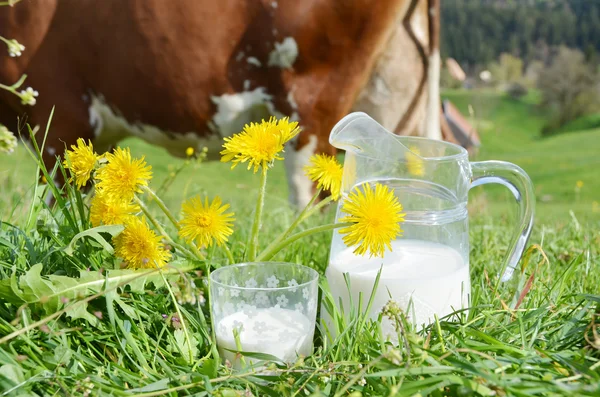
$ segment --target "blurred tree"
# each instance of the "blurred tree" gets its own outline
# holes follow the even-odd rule
[[[600,99],[598,85],[598,73],[594,67],[585,61],[584,55],[581,51],[564,47],[560,47],[550,66],[540,72],[538,80],[538,86],[542,95],[542,106],[549,110],[554,115],[549,124],[543,129],[542,134],[546,135],[551,134],[566,123],[586,114],[600,110]]]
[[[526,86],[532,87],[536,86],[538,81],[539,75],[544,68],[543,62],[535,60],[535,61],[530,62],[525,71],[523,82]]]
[[[522,79],[523,67],[523,61],[519,58],[504,52],[500,57],[499,62],[494,62],[490,64],[489,69],[492,74],[492,79],[498,83],[509,83],[518,82]]]
[[[600,0],[509,1],[505,0],[444,0],[441,4],[442,9],[441,42],[442,57],[453,57],[467,70],[475,70],[495,60],[503,53],[509,53],[522,59],[526,64],[535,60],[546,60],[539,55],[546,56],[538,49],[563,45],[584,50],[589,54],[593,54],[591,48],[600,53]]]

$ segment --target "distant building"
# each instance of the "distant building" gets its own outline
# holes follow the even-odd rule
[[[477,131],[460,112],[449,100],[444,100],[442,104],[442,135],[444,140],[461,145],[470,152],[475,152],[480,145],[480,139]]]
[[[492,79],[492,75],[490,71],[488,70],[484,70],[480,72],[479,76],[482,81],[486,83],[491,81]]]
[[[449,72],[450,76],[456,80],[463,82],[465,81],[466,77],[466,75],[464,71],[455,59],[451,58],[447,58],[446,61],[446,66]]]

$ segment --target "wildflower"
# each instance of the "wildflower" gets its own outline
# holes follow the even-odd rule
[[[90,210],[90,220],[93,226],[96,227],[102,224],[107,225],[113,225],[124,224],[135,213],[140,211],[139,207],[131,202],[119,200],[110,200],[106,194],[99,192],[92,200]]]
[[[189,157],[193,156],[195,152],[194,148],[192,147],[188,147],[186,150],[186,156]]]
[[[224,149],[220,154],[222,155],[221,162],[233,161],[232,169],[239,163],[248,162],[248,169],[254,167],[255,174],[261,165],[264,169],[275,160],[282,160],[283,158],[278,154],[284,150],[285,143],[295,137],[300,132],[297,122],[289,122],[288,118],[277,120],[273,117],[268,121],[263,120],[261,123],[252,123],[245,125],[244,130],[240,133],[233,136],[224,138],[225,142],[223,145]]]
[[[34,90],[30,87],[29,86],[26,90],[22,90],[19,94],[19,96],[21,99],[23,105],[28,105],[32,106],[36,104],[36,99],[39,95],[38,91]]]
[[[18,57],[22,55],[22,53],[25,49],[25,47],[16,40],[14,39],[10,39],[12,40],[5,40],[6,45],[7,44],[9,56],[12,57]]]
[[[578,180],[576,183],[576,187],[577,189],[581,189],[584,185],[584,182],[582,180]]]
[[[419,156],[421,156],[420,150],[415,146],[410,146],[408,151],[405,156],[407,164],[408,171],[411,175],[418,176],[423,176],[424,174],[423,159]]]
[[[311,164],[305,167],[305,173],[311,180],[318,183],[318,188],[323,188],[330,191],[334,200],[337,200],[341,194],[342,175],[343,171],[342,167],[338,162],[335,157],[323,154],[321,155],[315,155],[311,157],[310,162]]]
[[[129,148],[123,149],[117,148],[113,154],[109,153],[105,155],[109,163],[98,170],[96,177],[98,181],[97,188],[113,200],[129,201],[133,199],[135,193],[141,192],[141,187],[148,186],[148,182],[152,176],[151,167],[146,165],[143,157],[140,159],[132,159]]]
[[[208,247],[215,243],[220,246],[224,244],[233,232],[232,227],[234,213],[224,213],[229,208],[229,204],[222,205],[221,199],[216,196],[210,205],[207,197],[205,200],[204,205],[199,197],[195,197],[185,202],[182,206],[183,218],[181,222],[180,236],[190,241],[195,240],[200,247]]]
[[[76,144],[71,146],[71,150],[67,150],[65,154],[65,159],[63,163],[64,167],[70,170],[72,176],[71,181],[75,180],[77,187],[80,188],[86,184],[90,178],[93,171],[96,166],[99,156],[94,152],[92,143],[90,141],[87,145],[82,138],[78,138]]]
[[[13,133],[5,126],[0,124],[0,153],[4,153],[9,154],[13,153],[17,146],[17,140]]]
[[[400,222],[404,221],[404,213],[402,213],[402,207],[394,193],[387,186],[376,184],[374,190],[369,184],[363,184],[361,188],[353,190],[342,206],[342,211],[349,214],[339,220],[344,223],[352,223],[352,225],[341,229],[340,233],[344,235],[343,240],[347,246],[357,246],[353,253],[364,255],[368,250],[371,256],[383,256],[386,247],[391,250],[391,241],[402,233]]]
[[[165,250],[161,242],[162,238],[154,233],[143,218],[130,217],[126,222],[125,229],[120,234],[113,239],[115,247],[115,255],[122,258],[127,264],[129,268],[146,268],[163,267],[171,255],[169,251]]]

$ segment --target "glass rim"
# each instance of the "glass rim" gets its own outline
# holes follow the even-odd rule
[[[431,157],[419,155],[426,161],[439,163],[446,162],[456,162],[464,159],[468,159],[469,154],[466,148],[451,142],[438,140],[425,137],[411,136],[403,136],[397,135],[395,138],[406,147],[405,143],[409,143],[411,141],[415,142],[419,141],[424,142],[428,141],[437,146],[444,146],[456,151],[455,153],[444,156]],[[374,159],[386,162],[397,163],[397,160],[390,160],[364,153],[362,150],[355,150],[351,152],[356,156]],[[410,151],[410,149],[406,148]]]
[[[268,261],[263,262],[247,262],[224,266],[211,272],[209,276],[209,283],[221,286],[231,289],[246,291],[278,291],[289,290],[303,287],[316,282],[318,283],[319,277],[319,273],[314,269],[307,266],[291,262],[286,262],[278,261],[274,262]],[[309,272],[310,280],[293,286],[273,287],[256,287],[236,286],[224,283],[215,279],[215,274],[218,274],[229,269],[247,267],[260,265],[261,264],[267,264],[281,266],[281,265],[288,266],[292,266]]]

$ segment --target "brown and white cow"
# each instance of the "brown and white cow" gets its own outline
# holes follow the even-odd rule
[[[21,57],[13,58],[0,52],[0,83],[12,84],[24,73],[28,75],[26,86],[34,87],[40,94],[35,107],[24,107],[16,96],[0,90],[0,122],[14,129],[17,117],[26,113],[30,124],[44,125],[53,105],[56,109],[46,147],[46,159],[50,162],[78,137],[93,140],[100,151],[130,134],[162,146],[174,155],[184,155],[186,147],[209,147],[209,153],[217,154],[224,136],[240,131],[244,123],[274,114],[298,118],[303,129],[294,147],[286,153],[291,202],[303,204],[310,198],[310,185],[300,170],[313,152],[334,153],[327,139],[332,126],[351,109],[367,112],[389,129],[398,133],[440,137],[438,77],[439,63],[439,7],[437,0],[136,0],[23,0],[12,7],[0,7],[0,35],[15,39],[27,48]]]

